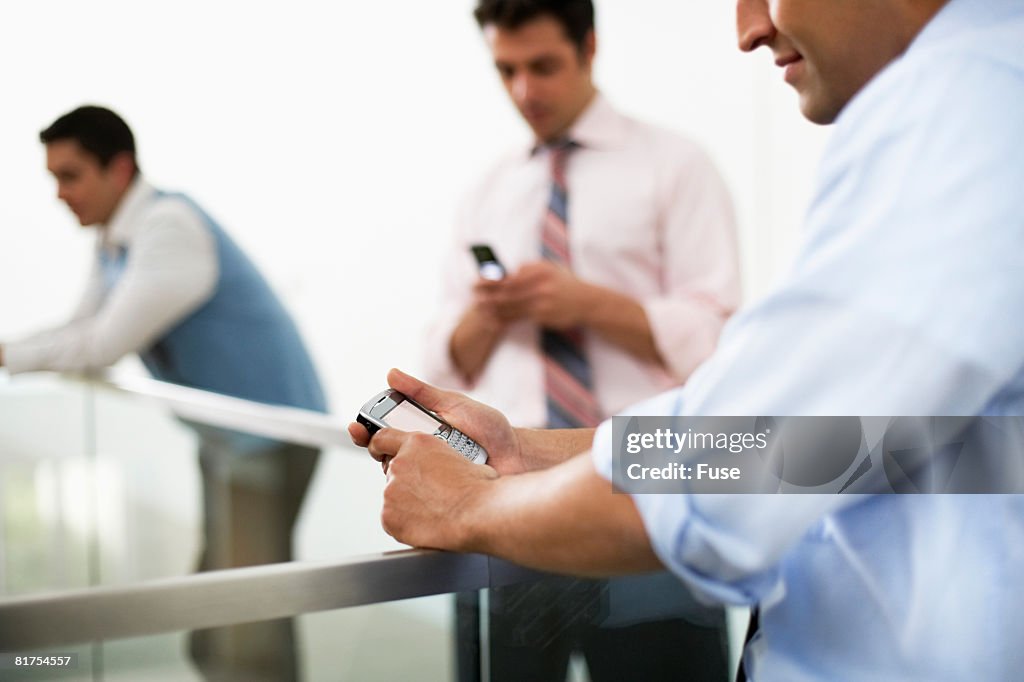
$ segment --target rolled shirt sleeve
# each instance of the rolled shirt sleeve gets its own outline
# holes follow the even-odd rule
[[[980,414],[1000,384],[1000,373],[886,317],[826,300],[810,301],[773,312],[782,302],[776,298],[744,316],[730,329],[719,352],[695,374],[687,388],[669,392],[630,409],[627,414],[644,415],[911,414],[906,406],[913,405],[915,414]],[[817,523],[827,515],[864,499],[857,495],[694,495],[634,494],[634,499],[654,548],[666,566],[711,600],[750,604],[763,598],[778,584],[778,561]],[[613,467],[611,421],[606,421],[595,434],[593,457],[599,473],[611,480]],[[793,339],[793,328],[807,330],[801,339]]]
[[[719,173],[704,151],[683,139],[676,143],[683,149],[672,159],[678,163],[673,173],[667,174],[669,185],[663,189],[662,230],[663,294],[642,301],[656,346],[668,370],[677,381],[682,382],[714,351],[724,324],[739,305],[741,293],[735,215],[728,191]]]

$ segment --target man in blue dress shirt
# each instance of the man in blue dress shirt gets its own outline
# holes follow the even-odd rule
[[[1024,231],[1024,1],[1014,0],[738,0],[737,13],[740,48],[770,48],[809,120],[837,126],[819,175],[800,253],[789,275],[768,298],[732,318],[713,357],[694,374],[686,386],[635,407],[631,413],[653,415],[1024,415],[1024,287],[1020,268]],[[760,681],[845,680],[1018,680],[1024,667],[1024,497],[1012,495],[617,495],[611,493],[612,449],[610,422],[593,431],[513,431],[498,412],[393,371],[390,383],[435,410],[487,447],[494,468],[466,465],[433,439],[382,430],[368,446],[389,472],[382,519],[388,532],[413,545],[486,552],[545,569],[593,576],[668,567],[698,592],[727,603],[760,605],[760,628],[744,652],[747,677]],[[366,432],[353,425],[353,440],[366,444]]]

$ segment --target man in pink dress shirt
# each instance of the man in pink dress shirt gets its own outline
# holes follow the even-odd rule
[[[468,391],[502,410],[516,426],[563,426],[552,421],[541,330],[581,330],[589,393],[601,418],[680,383],[713,351],[721,328],[739,302],[737,249],[731,197],[705,153],[689,140],[619,114],[595,88],[591,71],[596,44],[591,0],[480,0],[475,13],[508,94],[534,135],[531,143],[515,150],[490,170],[471,194],[458,219],[452,262],[445,274],[442,308],[428,338],[428,375],[434,382]],[[666,573],[653,576],[602,582],[566,580],[490,591],[490,680],[563,681],[571,652],[583,652],[593,680],[658,679],[724,680],[726,674],[722,611],[698,605],[680,583]],[[558,144],[571,144],[564,167],[563,199],[555,209],[564,220],[571,265],[542,257],[543,226],[552,209],[552,157]],[[460,680],[475,680],[480,666],[469,640],[476,627],[474,595],[459,595]],[[487,243],[509,271],[501,281],[479,278],[469,245]]]

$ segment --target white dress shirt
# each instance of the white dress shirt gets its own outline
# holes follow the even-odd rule
[[[146,349],[165,332],[198,308],[215,292],[218,270],[215,239],[204,226],[200,217],[183,202],[159,197],[155,189],[140,176],[133,181],[108,224],[98,228],[95,263],[84,295],[70,323],[3,346],[4,363],[12,374],[36,370],[77,371],[100,368],[112,365],[125,355]],[[121,249],[127,251],[124,274],[116,286],[109,291],[98,262],[102,251],[114,258]]]
[[[719,174],[703,151],[689,140],[619,114],[599,94],[568,133],[580,147],[570,154],[567,170],[569,235],[573,271],[580,279],[634,297],[645,309],[657,348],[667,367],[641,360],[592,332],[586,335],[585,348],[592,372],[594,391],[604,414],[611,414],[629,404],[683,382],[713,350],[725,320],[738,305],[740,294],[736,235],[731,200]],[[439,384],[473,391],[478,398],[503,410],[516,425],[542,426],[546,420],[543,362],[537,326],[527,321],[512,324],[506,331],[474,385],[468,386],[452,363],[449,351],[450,336],[471,302],[472,288],[479,275],[468,247],[474,243],[489,243],[510,273],[527,262],[540,260],[541,229],[551,192],[551,178],[547,151],[519,149],[496,165],[469,196],[458,218],[453,249],[443,282],[442,309],[427,338],[426,365],[430,379]]]
[[[809,216],[807,240],[788,279],[761,304],[739,313],[727,326],[719,348],[684,387],[629,410],[636,415],[1024,415],[1024,292],[1021,262],[1024,251],[1024,156],[1017,147],[1024,136],[1024,7],[1022,0],[952,0],[920,34],[905,55],[873,80],[843,111],[826,156]],[[761,602],[761,630],[746,653],[747,671],[755,682],[1020,680],[1024,663],[1024,495],[893,495],[634,495],[654,548],[665,564],[697,590],[713,598],[736,603]],[[598,470],[612,478],[611,423],[597,430],[593,453]]]

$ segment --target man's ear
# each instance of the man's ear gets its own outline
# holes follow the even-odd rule
[[[581,48],[581,57],[582,61],[588,68],[592,68],[594,58],[596,53],[597,45],[596,33],[594,29],[590,29],[584,38]]]
[[[136,172],[136,166],[134,156],[128,152],[120,152],[111,159],[108,168],[109,173],[113,173],[119,184],[125,188],[130,184]]]

